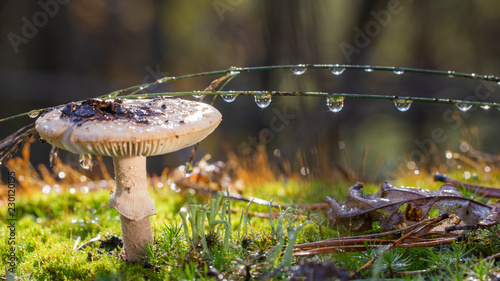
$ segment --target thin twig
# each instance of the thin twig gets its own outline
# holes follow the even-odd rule
[[[359,241],[357,242],[364,242],[353,245],[333,246],[329,247],[317,248],[309,250],[294,253],[293,256],[305,256],[322,254],[341,253],[348,252],[363,251],[367,250],[367,247],[372,248],[386,248],[386,251],[388,251],[389,246],[381,244],[373,245],[366,246],[366,244],[370,244],[377,241],[369,240]],[[432,247],[451,243],[460,240],[461,236],[454,236],[456,237],[439,238],[426,241],[410,242],[402,242],[394,248],[417,248]],[[384,240],[384,244],[387,241],[394,243],[396,242],[395,240]],[[362,269],[358,270],[361,271]]]
[[[404,240],[408,238],[414,234],[419,232],[423,230],[430,225],[438,222],[449,217],[448,213],[444,213],[436,217],[427,224],[413,230],[408,233],[394,242],[394,243],[387,247],[386,251],[390,251],[395,248],[399,246]],[[350,277],[353,278],[361,271],[366,269],[370,267],[378,258],[378,256],[374,256],[373,258],[362,266],[356,271],[352,273]]]
[[[77,241],[76,241],[73,249],[76,251],[78,251],[84,247],[93,243],[100,241],[102,241],[100,234],[97,235],[97,236],[89,240],[81,245],[77,247],[76,247],[78,244],[80,240],[80,237],[78,237]]]
[[[473,191],[478,194],[488,197],[493,198],[500,198],[500,188],[491,187],[487,187],[478,185],[470,184],[465,182],[459,181],[442,174],[438,173],[436,173],[434,177],[434,181],[439,181],[454,185],[454,186],[459,187],[460,187]]]
[[[364,241],[380,237],[384,237],[389,236],[410,230],[415,228],[421,225],[429,222],[434,220],[436,218],[428,218],[412,225],[408,226],[407,227],[385,232],[365,235],[354,236],[338,238],[334,238],[322,241],[315,242],[302,244],[299,244],[294,247],[297,249],[302,249],[313,248],[317,246],[323,247],[332,245],[336,245],[336,243],[344,243],[350,241],[355,241],[359,240]]]
[[[500,258],[500,253],[496,253],[496,254],[489,256],[483,259],[486,261],[491,259],[495,259]]]

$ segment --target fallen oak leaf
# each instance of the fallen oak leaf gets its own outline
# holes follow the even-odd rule
[[[331,224],[340,224],[353,231],[363,231],[372,229],[372,223],[379,220],[383,229],[386,230],[397,226],[414,224],[416,221],[424,219],[432,208],[438,209],[442,212],[446,212],[457,215],[464,224],[475,224],[481,219],[486,217],[490,212],[491,207],[467,198],[462,194],[458,190],[455,186],[447,184],[443,185],[439,190],[435,191],[426,190],[414,187],[395,187],[385,181],[381,186],[380,190],[375,194],[369,194],[363,197],[362,190],[363,184],[358,182],[348,189],[345,203],[341,204],[328,196],[325,200],[330,206],[328,213]],[[406,218],[404,213],[399,210],[404,204],[408,204],[406,208],[412,208],[418,210],[418,217]]]
[[[484,229],[489,228],[499,223],[500,223],[500,201],[497,201],[493,208],[491,210],[490,214],[489,214],[484,218],[477,223],[477,226]]]

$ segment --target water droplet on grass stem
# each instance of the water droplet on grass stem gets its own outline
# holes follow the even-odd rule
[[[30,118],[34,118],[38,117],[41,112],[41,110],[33,110],[29,112],[28,115]]]
[[[240,71],[236,70],[230,70],[229,73],[229,75],[234,76],[238,75],[239,73],[240,75]]]
[[[404,112],[410,109],[412,103],[411,99],[407,98],[396,98],[394,101],[394,103],[397,109],[400,111]]]
[[[92,155],[88,154],[80,154],[79,157],[79,162],[81,167],[86,170],[91,170],[93,165],[92,160]]]
[[[223,100],[229,103],[233,102],[236,98],[239,95],[237,94],[222,94],[221,96]]]
[[[465,112],[471,109],[472,107],[472,105],[467,103],[459,103],[455,105],[457,106],[457,107],[460,111]]]
[[[298,65],[297,67],[292,69],[293,74],[297,75],[301,75],[305,73],[307,69],[304,65]]]
[[[329,96],[331,97],[327,97],[327,106],[331,112],[337,113],[338,112],[342,110],[344,106],[344,97],[342,96]]]
[[[338,67],[334,67],[332,68],[331,69],[331,73],[338,76],[339,75],[341,75],[345,70],[345,68]]]
[[[204,96],[204,92],[200,91],[196,91],[195,94],[192,95],[193,97],[198,99],[203,97]]]
[[[404,70],[399,69],[395,69],[394,71],[393,69],[393,73],[397,75],[401,75],[404,74]]]
[[[265,108],[268,107],[271,102],[272,96],[271,94],[259,94],[255,96],[255,101],[257,105],[261,108]]]

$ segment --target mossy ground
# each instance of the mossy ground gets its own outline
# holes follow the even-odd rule
[[[222,227],[217,228],[212,232],[206,229],[207,253],[198,239],[186,236],[182,227],[179,211],[190,204],[208,204],[209,198],[171,190],[165,183],[165,187],[151,186],[150,193],[157,207],[158,215],[152,218],[155,241],[154,247],[148,251],[150,260],[148,264],[135,264],[122,261],[119,254],[122,248],[100,248],[101,242],[92,243],[76,251],[75,247],[97,236],[120,235],[120,223],[118,213],[106,206],[110,190],[104,189],[84,193],[80,191],[64,189],[46,194],[35,190],[20,190],[15,198],[16,209],[15,234],[16,276],[21,280],[203,280],[222,279],[235,280],[270,279],[278,280],[291,278],[291,268],[281,267],[284,253],[278,253],[277,258],[270,263],[268,257],[273,254],[272,249],[279,243],[276,234],[272,232],[269,219],[256,216],[249,215],[249,223],[240,219],[248,206],[246,202],[231,200],[232,238],[225,249]],[[370,269],[362,272],[359,278],[400,278],[410,280],[461,280],[470,277],[474,280],[485,280],[500,277],[499,259],[484,259],[500,251],[500,227],[494,227],[488,230],[479,230],[467,235],[467,241],[441,247],[397,249],[386,254],[375,250],[294,258],[292,264],[297,265],[303,260],[313,260],[319,268],[321,262],[330,262],[353,273],[375,255],[381,256]],[[305,204],[321,202],[326,195],[342,201],[350,184],[344,181],[336,183],[295,176],[285,180],[277,177],[256,181],[249,181],[243,195],[281,203],[294,203]],[[299,232],[297,244],[350,235],[348,230],[330,227],[324,211],[306,211],[284,217],[285,245],[288,241],[287,226],[310,221]],[[6,223],[7,206],[2,206],[0,227],[0,268],[5,269],[9,267],[8,261],[10,252],[9,239],[10,231]],[[397,178],[394,185],[410,185],[436,189],[441,185],[432,181],[432,176],[424,173]],[[499,175],[493,170],[488,174],[478,172],[474,180],[492,185],[499,184]],[[249,212],[269,213],[268,207],[251,204]],[[378,185],[366,185],[364,193],[372,193],[378,189]],[[459,179],[462,173],[452,173]]]

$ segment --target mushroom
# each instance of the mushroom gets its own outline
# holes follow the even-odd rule
[[[157,98],[153,99],[117,99],[113,100],[89,99],[79,104],[70,102],[65,107],[48,112],[36,120],[36,128],[41,138],[56,147],[78,154],[91,154],[113,157],[116,187],[109,200],[109,207],[119,211],[124,247],[124,259],[130,261],[140,261],[148,244],[153,244],[152,230],[149,216],[156,215],[155,205],[148,194],[146,172],[146,157],[176,151],[201,141],[217,127],[221,120],[221,114],[212,106],[202,103],[178,99]]]

